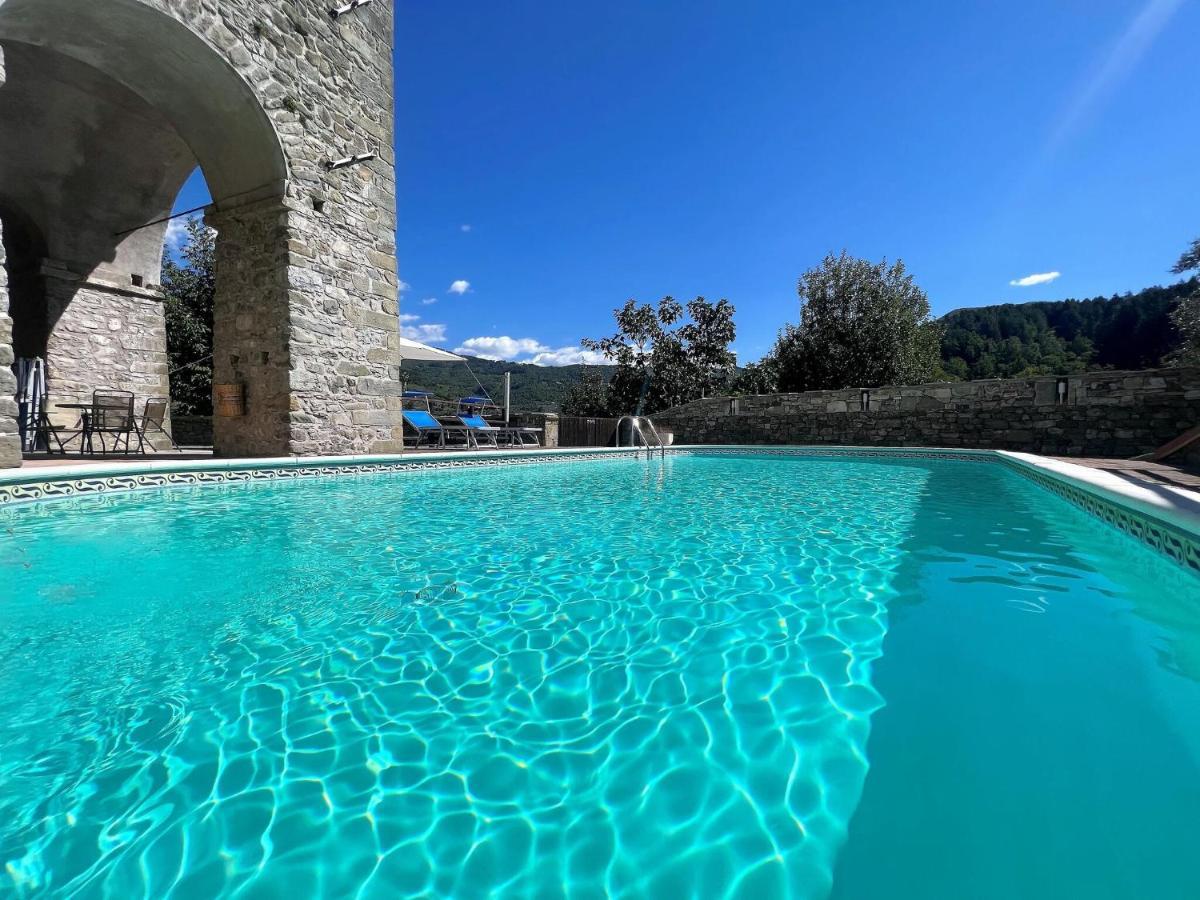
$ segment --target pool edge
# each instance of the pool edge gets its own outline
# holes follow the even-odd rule
[[[0,471],[0,507],[85,495],[173,486],[265,481],[284,478],[449,469],[607,459],[647,455],[644,449],[603,447],[526,450],[342,456],[129,462]],[[1027,478],[1200,574],[1200,494],[1183,489],[1122,478],[1114,473],[1032,454],[991,449],[796,445],[682,445],[666,448],[667,455],[732,455],[943,459],[995,462]]]

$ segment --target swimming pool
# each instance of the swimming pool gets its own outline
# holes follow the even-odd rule
[[[727,453],[169,488],[0,508],[0,611],[0,891],[23,896],[409,896],[1186,897],[1200,896],[1200,579],[1183,567],[997,462],[930,458],[799,458]]]

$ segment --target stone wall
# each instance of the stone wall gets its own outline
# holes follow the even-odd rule
[[[161,296],[152,291],[106,285],[93,281],[84,284],[47,276],[46,290],[49,330],[46,353],[47,364],[48,410],[52,420],[69,425],[79,417],[76,412],[55,410],[54,404],[62,402],[89,402],[95,389],[130,391],[136,396],[138,412],[147,397],[167,397],[169,392],[166,335]]]
[[[15,375],[10,367],[13,363],[12,340],[12,321],[9,315],[9,301],[7,287],[7,274],[2,222],[0,222],[0,468],[20,465],[21,453],[17,423],[18,408],[15,399],[17,385]],[[5,72],[3,48],[0,48],[0,88],[4,86]]]
[[[677,443],[714,444],[816,444],[966,447],[1015,450],[1057,455],[1128,457],[1151,451],[1200,422],[1200,368],[1188,368],[1135,372],[1101,372],[1078,376],[948,383],[729,398],[710,398],[670,409],[653,417],[660,427],[674,431]]]
[[[1200,439],[1162,461],[1165,463],[1181,466],[1189,471],[1200,473]]]
[[[510,418],[511,425],[518,427],[541,428],[543,433],[539,436],[539,441],[544,448],[557,448],[559,444],[559,415],[554,413],[531,413],[513,412]]]
[[[19,466],[21,462],[21,450],[17,422],[18,408],[15,399],[17,384],[14,372],[11,367],[14,361],[11,346],[12,322],[8,315],[7,275],[5,265],[5,254],[2,231],[0,231],[0,468]],[[0,85],[3,81],[3,58],[0,54]]]
[[[214,421],[216,453],[223,456],[385,452],[401,448],[393,138],[392,3],[378,1],[334,20],[327,0],[22,0],[0,4],[0,48],[13,48],[14,66],[0,102],[0,181],[5,187],[1,212],[43,239],[42,258],[62,279],[75,293],[46,297],[59,322],[47,354],[51,390],[60,396],[129,382],[140,396],[160,392],[156,325],[148,320],[154,291],[165,224],[142,225],[164,217],[189,171],[201,167],[214,199],[205,220],[218,231],[213,381],[245,385],[246,415]],[[8,375],[0,375],[0,445],[12,427],[7,409]],[[0,317],[0,359],[11,355],[10,324]],[[368,152],[375,157],[337,169],[329,163]],[[104,364],[83,377],[98,352]]]
[[[211,416],[195,415],[177,415],[171,417],[169,429],[177,444],[186,447],[208,447],[212,446],[213,420]]]

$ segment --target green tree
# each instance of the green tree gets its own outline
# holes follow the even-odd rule
[[[779,376],[777,362],[773,354],[768,354],[756,363],[749,363],[738,371],[731,384],[731,392],[736,395],[750,395],[774,393],[778,391]]]
[[[617,365],[607,391],[609,413],[615,415],[637,412],[651,414],[723,389],[728,386],[735,370],[735,358],[728,348],[736,334],[733,318],[734,307],[725,299],[712,303],[700,296],[684,305],[668,295],[655,306],[630,300],[613,312],[618,331],[609,337],[598,339],[585,338],[581,343],[587,349],[602,353]]]
[[[772,354],[779,371],[779,389],[795,391],[919,383],[933,378],[940,361],[940,326],[931,318],[928,298],[906,271],[902,261],[874,263],[849,256],[845,250],[838,256],[829,253],[819,266],[802,274],[797,287],[802,306],[800,325],[785,327]]]
[[[609,395],[608,383],[601,372],[594,370],[585,370],[580,380],[569,388],[562,402],[561,411],[565,416],[604,417],[611,415],[611,401]]]
[[[173,412],[177,414],[211,415],[212,411],[211,396],[213,340],[213,305],[215,290],[215,232],[207,228],[198,217],[186,221],[186,240],[180,251],[180,261],[176,261],[169,252],[164,252],[162,267],[162,284]]]
[[[1200,365],[1200,283],[1197,283],[1190,293],[1180,298],[1170,315],[1170,321],[1178,332],[1181,339],[1181,346],[1171,358],[1172,363],[1186,365]],[[1200,268],[1200,239],[1195,239],[1189,249],[1183,253],[1171,270],[1176,274],[1183,274]]]

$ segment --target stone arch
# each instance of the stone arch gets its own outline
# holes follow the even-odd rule
[[[164,222],[183,180],[199,165],[213,195],[204,217],[218,230],[214,379],[245,384],[248,415],[215,423],[217,453],[226,456],[391,449],[398,419],[390,380],[395,352],[394,178],[391,169],[391,11],[379,3],[345,23],[335,23],[319,0],[299,0],[282,8],[272,0],[218,4],[173,0],[0,0],[0,206],[16,211],[44,237],[45,314],[51,388],[66,395],[83,394],[96,386],[126,387],[142,397],[165,392],[167,375],[159,280]],[[379,150],[380,160],[354,173],[330,172],[321,162],[366,146]],[[5,312],[7,290],[0,283],[0,349],[11,343]],[[0,399],[0,445],[6,432],[4,400]],[[97,370],[110,382],[97,386]]]
[[[83,5],[76,0],[0,0],[0,40],[40,48],[69,58],[117,82],[168,119],[180,138],[194,153],[218,202],[242,203],[283,193],[288,166],[275,130],[258,97],[230,62],[183,22],[141,0],[91,0]]]

